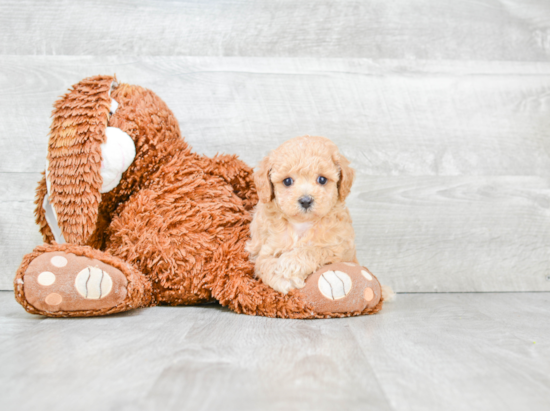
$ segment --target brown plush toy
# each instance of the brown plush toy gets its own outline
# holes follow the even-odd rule
[[[375,313],[383,307],[380,286],[374,276],[364,268],[352,263],[340,263],[324,267],[309,277],[303,289],[290,291],[287,295],[277,292],[255,278],[244,246],[249,236],[250,213],[257,201],[251,169],[234,155],[220,155],[210,158],[193,153],[181,135],[177,121],[164,102],[152,92],[139,86],[117,83],[114,77],[98,76],[82,80],[55,104],[50,134],[47,169],[37,189],[36,216],[45,244],[25,256],[14,280],[15,298],[28,312],[53,317],[77,317],[105,315],[158,304],[193,305],[217,300],[237,313],[286,318],[315,318],[338,317]]]

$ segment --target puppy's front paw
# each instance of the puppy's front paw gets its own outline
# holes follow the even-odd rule
[[[295,288],[300,289],[305,286],[305,280],[311,272],[308,268],[300,264],[291,258],[281,257],[275,269],[275,276],[283,282],[285,283],[285,288],[288,287],[288,291]]]
[[[279,278],[270,284],[272,288],[284,294],[287,294],[290,290],[294,288],[290,280],[283,278]]]
[[[297,277],[291,277],[289,280],[294,288],[300,289],[304,287],[305,287],[305,283],[304,279]]]
[[[300,279],[304,280],[313,271],[306,267],[290,257],[282,256],[279,260],[275,269],[275,274],[280,277],[291,280],[294,279]]]

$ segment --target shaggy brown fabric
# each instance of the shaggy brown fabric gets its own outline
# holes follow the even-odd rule
[[[210,158],[193,153],[181,135],[177,120],[164,102],[152,92],[141,87],[124,84],[116,85],[110,96],[120,104],[113,116],[109,115],[110,100],[109,91],[115,77],[99,76],[83,80],[55,104],[48,154],[52,202],[59,218],[59,225],[68,245],[41,246],[25,257],[15,279],[16,299],[30,312],[53,316],[88,316],[109,314],[141,306],[158,304],[183,305],[204,303],[216,300],[238,313],[287,318],[321,318],[350,316],[377,312],[383,304],[360,311],[340,313],[317,313],[301,293],[295,290],[284,296],[255,278],[252,265],[244,248],[249,235],[250,213],[258,199],[252,176],[252,169],[232,155],[221,155]],[[129,289],[125,303],[105,310],[46,313],[29,304],[20,281],[30,262],[40,254],[53,250],[63,250],[79,256],[95,258],[120,270],[128,277]],[[119,128],[131,137],[136,147],[136,157],[124,174],[118,186],[108,193],[100,194],[101,143],[105,140],[106,126]],[[37,188],[37,221],[46,243],[53,243],[53,237],[45,220],[42,205],[46,190],[44,177]]]

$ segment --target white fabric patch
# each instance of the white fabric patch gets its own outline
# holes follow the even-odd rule
[[[51,194],[51,184],[49,180],[49,162],[50,161],[46,160],[46,170],[45,174],[46,176],[47,194],[44,199],[43,204],[43,208],[45,212],[45,217],[48,224],[56,242],[60,244],[66,243],[61,231],[60,227],[58,225],[58,219],[56,211],[53,205],[49,202],[49,197]]]
[[[87,267],[78,273],[75,282],[75,287],[81,296],[87,299],[100,299],[106,296],[111,292],[113,283],[111,277],[104,271],[97,267]]]
[[[48,224],[56,242],[60,244],[64,244],[66,242],[63,236],[60,228],[57,223],[58,219],[57,220],[57,215],[53,206],[49,201],[49,193],[44,198],[43,204],[43,208],[45,211],[45,217]]]
[[[371,281],[373,280],[373,278],[367,271],[363,270],[361,270],[362,275],[368,280]]]
[[[117,101],[111,98],[110,114],[113,115],[116,111],[119,105]]]
[[[106,132],[106,142],[101,145],[102,157],[103,159],[100,172],[103,182],[100,193],[105,193],[110,191],[118,185],[123,174],[132,163],[136,154],[134,142],[128,134],[117,128],[113,127],[107,127]]]
[[[336,300],[340,299],[344,297],[348,294],[351,289],[352,285],[352,281],[350,277],[346,273],[339,271],[328,271],[319,276],[318,286],[321,293],[327,298],[332,300]]]
[[[37,281],[40,285],[45,286],[49,286],[55,282],[56,278],[55,274],[51,272],[41,272],[37,278]]]
[[[51,258],[50,263],[56,267],[60,268],[66,266],[68,262],[67,259],[62,256],[55,256]]]

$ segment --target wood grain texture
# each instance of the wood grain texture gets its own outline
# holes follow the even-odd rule
[[[349,201],[356,231],[359,260],[398,291],[479,291],[550,290],[547,263],[550,259],[549,203],[550,150],[548,104],[550,84],[550,63],[435,62],[351,59],[170,57],[43,57],[6,56],[0,63],[0,111],[7,113],[0,125],[0,179],[11,188],[2,195],[2,230],[8,234],[0,243],[6,255],[0,271],[0,288],[11,289],[11,280],[22,256],[40,242],[32,215],[35,184],[44,165],[51,106],[69,85],[88,75],[116,72],[120,80],[149,87],[162,97],[176,114],[184,134],[196,151],[209,155],[219,152],[236,153],[253,166],[270,150],[289,138],[303,134],[324,135],[334,140],[359,173]]]
[[[528,176],[394,176],[390,177],[372,176],[361,176],[353,189],[349,204],[356,232],[358,257],[383,283],[392,285],[397,291],[410,292],[511,291],[550,291],[549,261],[550,253],[550,179]]]
[[[491,177],[469,176],[393,176],[387,177],[362,175],[358,178],[348,202],[354,223],[359,261],[375,273],[384,284],[389,284],[398,292],[514,291],[550,291],[550,283],[548,270],[550,235],[550,185],[548,179],[525,176],[497,176]],[[0,234],[11,241],[0,241],[0,251],[5,257],[0,265],[0,289],[12,289],[13,276],[23,256],[43,241],[34,222],[34,189],[40,173],[0,173],[2,185],[0,207]]]
[[[178,358],[165,368],[144,398],[150,409],[194,409],[199,403],[204,409],[257,410],[261,409],[298,410],[346,409],[353,410],[390,410],[387,400],[370,368],[368,357],[361,349],[348,328],[338,322],[274,321],[268,318],[254,318],[249,322],[243,316],[233,315],[224,311],[211,309],[197,320],[186,336],[184,345],[179,352]]]
[[[12,290],[15,273],[21,262],[24,255],[30,252],[37,245],[42,244],[42,238],[34,221],[34,195],[40,173],[0,173],[0,254],[2,258],[0,262],[0,290]]]
[[[301,59],[174,57],[34,57],[5,56],[0,63],[0,94],[0,110],[6,114],[0,126],[0,171],[43,171],[51,108],[54,101],[72,84],[89,75],[116,73],[120,81],[142,85],[155,91],[175,113],[183,133],[196,151],[209,155],[222,151],[236,153],[253,166],[270,150],[289,138],[304,134],[323,135],[334,140],[361,173],[372,175],[527,175],[550,176],[550,118],[549,113],[550,63],[428,62],[381,61],[338,59]]]
[[[543,1],[505,0],[461,1],[395,0],[390,2],[354,0],[339,1],[325,0],[255,0],[180,1],[158,0],[121,1],[101,0],[74,2],[63,0],[8,0],[0,4],[0,25],[6,33],[0,37],[0,52],[4,54],[35,55],[177,55],[330,57],[461,60],[548,61],[550,54],[550,3]]]
[[[215,305],[196,307],[157,307],[103,318],[53,319],[29,315],[14,301],[12,293],[0,291],[0,388],[0,408],[7,411],[32,409],[81,410],[113,409],[128,410],[267,410],[427,410],[482,410],[523,409],[542,411],[550,408],[550,351],[547,319],[550,314],[550,293],[467,294],[402,294],[377,315],[345,319],[303,321],[274,319],[237,315]]]
[[[361,321],[347,320],[353,335],[358,340],[393,410],[515,410],[519,409],[542,410],[550,408],[549,346],[550,328],[545,325],[549,313],[550,293],[524,294],[492,294],[400,295],[395,303],[386,305],[381,316],[373,316],[368,328]]]

